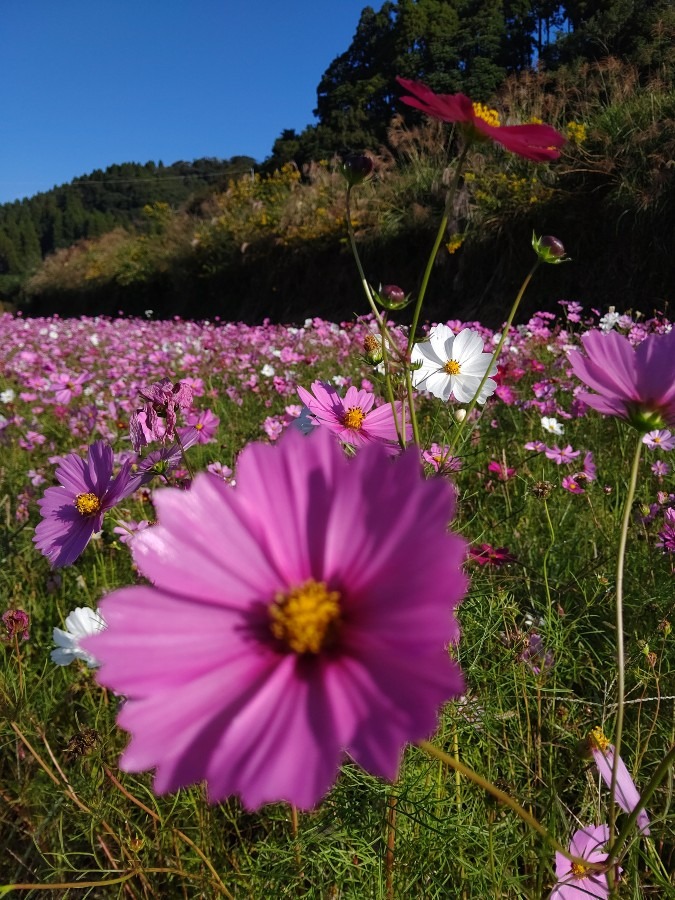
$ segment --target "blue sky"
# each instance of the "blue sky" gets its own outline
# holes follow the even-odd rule
[[[205,156],[228,158],[242,153],[262,161],[270,152],[274,141],[286,127],[298,130],[313,122],[318,81],[334,58],[349,48],[365,0],[297,0],[287,3],[271,0],[16,0],[3,0],[0,33],[0,203],[31,195],[114,163],[189,160]],[[379,10],[381,1],[369,4]]]

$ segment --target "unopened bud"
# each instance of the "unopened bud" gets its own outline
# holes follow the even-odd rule
[[[537,238],[533,232],[532,241],[532,246],[540,261],[551,264],[557,264],[571,260],[566,255],[564,246],[558,238],[548,235]]]
[[[341,171],[350,186],[355,186],[364,182],[373,172],[374,168],[374,164],[372,159],[364,154],[350,154],[341,162]]]
[[[385,285],[380,285],[379,289],[376,293],[376,298],[383,307],[389,310],[398,310],[403,308],[410,302],[410,295],[406,295],[402,288],[396,285],[389,284]]]
[[[454,418],[456,422],[461,424],[466,418],[467,414],[467,409],[460,407],[454,410]]]

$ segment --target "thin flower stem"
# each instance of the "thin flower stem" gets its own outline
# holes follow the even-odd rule
[[[525,278],[515,299],[498,343],[493,353],[489,364],[474,396],[466,409],[466,416],[458,425],[451,443],[451,447],[454,451],[465,424],[469,420],[470,416],[476,405],[481,392],[488,378],[493,365],[498,359],[523,296],[541,261],[538,256],[532,268]]]
[[[429,755],[442,761],[454,770],[459,772],[512,810],[528,825],[545,839],[547,843],[570,860],[593,870],[602,871],[606,870],[606,864],[592,863],[587,860],[572,854],[557,841],[538,820],[509,795],[457,759],[441,750],[428,741],[419,741],[418,746]]]
[[[552,600],[550,591],[550,587],[548,575],[548,559],[551,551],[555,545],[555,531],[552,522],[546,498],[545,497],[543,503],[551,539],[544,554],[542,566],[545,590],[547,600],[549,620],[552,612]]]
[[[351,217],[351,195],[352,185],[348,185],[346,193],[346,212],[347,228],[350,246],[359,274],[364,292],[372,312],[379,328],[382,341],[382,346],[387,398],[391,406],[398,437],[402,447],[405,447],[405,427],[399,432],[399,424],[396,413],[395,403],[389,367],[387,363],[387,349],[396,347],[389,333],[384,316],[379,311],[371,288],[365,274],[356,243]],[[417,435],[417,427],[414,406],[410,403],[410,411],[413,433]]]
[[[23,673],[21,659],[21,653],[19,643],[18,635],[15,631],[14,636],[14,644],[17,662],[19,697],[23,696],[24,690]]]
[[[467,141],[464,145],[457,162],[452,182],[449,188],[446,200],[444,212],[425,270],[415,306],[408,342],[407,355],[409,356],[413,345],[422,307],[425,297],[432,269],[448,225],[449,217],[459,183],[461,173],[471,142]]]
[[[623,607],[624,566],[628,532],[637,483],[642,447],[642,440],[639,436],[633,459],[625,502],[617,556],[616,593],[616,615],[615,619],[616,633],[617,699],[617,708],[613,741],[615,749],[610,790],[609,827],[611,836],[614,832],[616,813],[615,801],[623,728],[625,692],[625,671]]]

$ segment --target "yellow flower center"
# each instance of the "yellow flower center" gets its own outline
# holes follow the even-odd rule
[[[456,360],[452,359],[447,361],[444,367],[445,372],[451,375],[459,375],[461,371],[461,366]]]
[[[371,352],[379,349],[380,345],[376,337],[372,334],[368,334],[364,339],[364,344],[363,344],[365,352]]]
[[[203,423],[198,423],[194,426],[197,431],[202,430],[204,426]]]
[[[608,746],[609,748],[610,743],[599,726],[596,727],[591,730],[591,740],[601,752],[606,753]]]
[[[360,407],[350,407],[344,415],[343,419],[343,423],[346,427],[358,430],[362,427],[362,424],[366,417],[366,415]]]
[[[75,500],[75,505],[79,513],[84,516],[88,516],[93,515],[99,512],[101,508],[101,504],[99,498],[93,493],[90,492],[78,494]]]
[[[326,584],[310,579],[302,585],[292,589],[287,593],[278,593],[269,608],[270,628],[272,635],[287,646],[289,650],[297,654],[317,654],[335,641],[340,623],[340,593],[336,591],[328,591]]]
[[[473,108],[474,114],[476,117],[481,119],[487,124],[494,127],[500,127],[501,124],[499,114],[496,110],[488,107],[481,103],[473,102]]]
[[[576,863],[571,863],[571,872],[574,878],[578,878],[578,879],[586,877],[589,871],[589,867],[582,864]]]

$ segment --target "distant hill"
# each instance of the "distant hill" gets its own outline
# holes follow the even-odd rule
[[[189,162],[179,161],[167,166],[160,162],[135,163],[131,162],[113,165],[104,170],[100,169],[30,198],[0,205],[0,298],[11,299],[17,294],[22,284],[51,252],[70,246],[81,239],[98,237],[119,226],[127,226],[138,221],[144,206],[160,203],[174,209],[199,201],[212,191],[225,189],[229,180],[252,170],[257,162],[249,156],[235,156],[229,159],[203,158]]]

